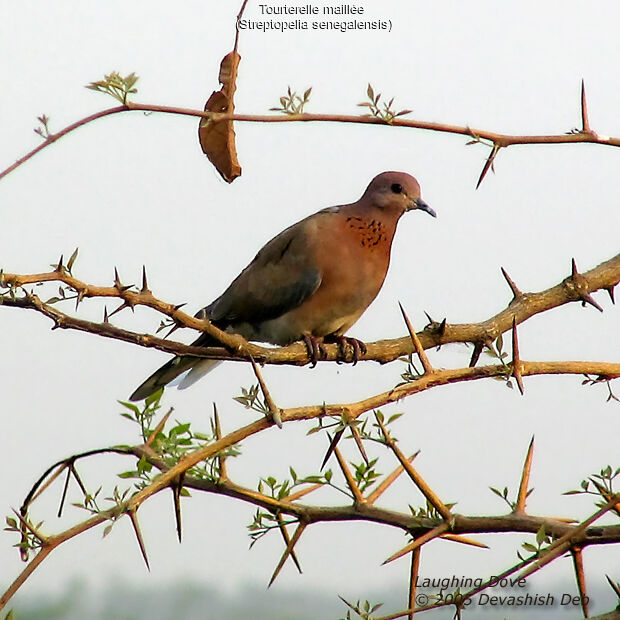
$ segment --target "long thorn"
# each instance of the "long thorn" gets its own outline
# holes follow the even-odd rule
[[[127,308],[131,306],[128,302],[124,301],[121,305],[108,315],[108,319],[114,315]]]
[[[355,499],[356,503],[360,502],[360,503],[364,502],[364,498],[354,478],[337,446],[334,447],[334,452],[347,483]]]
[[[503,267],[501,267],[501,271],[511,290],[513,295],[513,301],[523,297],[523,293],[519,289]]]
[[[286,528],[286,526],[281,513],[277,512],[276,516],[283,539],[288,548],[290,542],[290,537]],[[294,550],[291,550],[291,557],[297,568],[299,573],[302,574],[302,570],[296,554]]]
[[[522,471],[522,474],[518,492],[517,501],[513,512],[518,513],[525,513],[526,502],[528,494],[528,490],[533,454],[534,440],[534,436],[532,436],[527,452]]]
[[[333,453],[344,432],[346,427],[343,427],[335,433],[334,437],[330,439],[330,444],[321,465],[320,470],[323,470],[330,457]]]
[[[324,486],[324,482],[312,484],[304,489],[300,490],[296,492],[281,498],[281,501],[292,502],[305,496]]]
[[[283,426],[281,416],[281,410],[276,405],[271,396],[263,379],[257,364],[256,363],[253,358],[250,358],[251,363],[256,377],[259,383],[266,404],[273,420],[280,430]]]
[[[606,578],[608,582],[617,596],[620,603],[620,583],[617,583],[612,580],[609,576],[610,575],[606,575]]]
[[[52,474],[47,478],[46,482],[42,484],[30,499],[28,505],[32,504],[57,478],[61,475],[64,470],[66,466],[67,461],[59,463],[53,474]]]
[[[411,339],[417,354],[424,369],[425,374],[429,374],[433,372],[433,368],[423,348],[415,331],[412,326],[410,321],[401,303],[399,301],[399,307],[404,320]]]
[[[582,129],[582,133],[591,133],[591,128],[589,122],[589,118],[588,114],[587,103],[584,80],[582,78],[581,85],[581,107]]]
[[[589,618],[588,603],[588,598],[586,588],[585,576],[583,563],[582,550],[581,548],[572,548],[571,551],[577,584],[580,596],[582,610],[585,618]]]
[[[491,548],[487,545],[478,541],[459,535],[445,533],[440,536],[441,539],[448,540],[454,542],[479,548],[489,549]]]
[[[449,509],[440,499],[413,467],[398,447],[387,431],[381,420],[375,413],[375,417],[381,429],[387,444],[392,450],[409,476],[428,501],[446,521],[452,521],[453,517]]]
[[[477,363],[483,350],[484,346],[484,342],[474,342],[474,349],[469,363],[469,367],[474,367]]]
[[[371,464],[368,457],[364,446],[362,440],[359,430],[355,424],[352,424],[350,427],[351,432],[354,439],[362,457],[366,464],[367,465]]]
[[[495,143],[494,144],[488,158],[485,163],[476,185],[476,189],[478,189],[486,175],[489,169],[493,168],[494,161],[498,152],[500,148],[499,144]]]
[[[183,486],[183,482],[185,474],[186,473],[182,473],[174,483],[173,481],[172,488],[173,497],[175,516],[175,520],[177,535],[179,543],[183,542],[182,541],[182,529],[181,512],[180,501],[181,493]]]
[[[136,509],[129,509],[128,512],[132,524],[134,529],[141,553],[147,568],[150,572],[150,567],[143,539],[137,517],[137,513]]]
[[[149,293],[150,291],[148,287],[147,279],[146,270],[145,266],[143,264],[142,277],[142,284],[141,293]]]
[[[62,515],[62,513],[70,480],[71,472],[69,465],[66,466],[67,473],[64,485],[63,486],[63,490],[57,516],[59,519]]]
[[[417,582],[419,571],[421,548],[413,549],[411,560],[410,578],[408,598],[408,602],[407,607],[411,610],[408,616],[409,620],[413,618],[415,612],[414,609],[416,605],[416,596]]]
[[[307,524],[303,522],[300,522],[285,550],[269,582],[268,587],[272,585],[282,568],[286,560],[294,548],[301,535],[307,526]]]
[[[222,434],[219,415],[216,403],[214,401],[213,405],[214,417],[214,429],[216,438],[218,441],[222,438]],[[218,453],[218,457],[219,477],[221,481],[227,479],[226,458],[225,454]]]
[[[366,504],[373,505],[377,500],[401,474],[404,470],[404,466],[400,465],[387,476],[384,479],[366,499]],[[419,450],[407,459],[411,463],[420,452]]]
[[[426,543],[438,537],[449,529],[448,523],[444,522],[415,539],[403,548],[392,555],[381,564],[384,565],[393,561],[420,547]]]
[[[512,368],[512,375],[515,379],[522,396],[524,393],[524,388],[523,384],[521,362],[519,352],[518,336],[517,333],[516,317],[513,315],[512,328],[512,347],[513,351]]]
[[[166,423],[174,409],[172,406],[167,413],[163,417],[156,427],[151,433],[146,441],[144,445],[147,446],[151,446],[153,442],[157,436],[163,429]]]
[[[614,285],[606,288],[607,291],[611,300],[612,304],[615,304]]]

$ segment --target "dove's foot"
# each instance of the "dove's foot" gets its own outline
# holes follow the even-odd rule
[[[326,353],[321,340],[310,334],[303,334],[303,340],[306,346],[307,350],[311,363],[311,367],[314,368],[317,364],[318,360],[326,358]]]
[[[359,360],[367,353],[367,347],[365,343],[357,339],[350,337],[332,335],[325,340],[338,344],[340,351],[340,360],[347,362],[348,361],[352,361],[353,365],[356,365]],[[348,348],[352,348],[352,359],[350,359]]]

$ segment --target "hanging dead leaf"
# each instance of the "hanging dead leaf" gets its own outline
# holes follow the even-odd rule
[[[241,168],[238,161],[235,144],[235,133],[232,121],[213,122],[209,119],[202,118],[199,127],[199,139],[203,151],[224,179],[229,183],[241,175]],[[213,92],[207,101],[204,110],[216,113],[234,113],[234,96],[238,66],[241,58],[237,52],[233,51],[226,55],[221,62],[219,77],[219,81],[222,86],[221,90]]]

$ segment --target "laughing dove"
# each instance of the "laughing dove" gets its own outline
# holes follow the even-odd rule
[[[375,177],[357,202],[326,208],[287,228],[267,243],[222,295],[198,313],[201,318],[207,318],[220,329],[241,335],[248,340],[270,343],[283,346],[303,338],[315,363],[321,351],[319,342],[324,339],[353,345],[356,360],[363,343],[343,336],[376,297],[385,279],[390,259],[390,250],[398,221],[407,210],[420,209],[435,217],[435,212],[421,199],[419,185],[415,178],[403,172],[384,172]],[[187,370],[191,371],[180,384],[181,389],[190,385],[218,364],[217,360],[203,359],[190,356],[177,356],[160,368],[135,390],[129,399],[136,401],[146,398]],[[200,346],[218,346],[218,342],[207,334],[202,334],[193,344]]]

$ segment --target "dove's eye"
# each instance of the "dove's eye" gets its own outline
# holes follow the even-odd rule
[[[391,191],[394,193],[398,194],[402,193],[403,190],[402,185],[398,184],[399,183],[395,183],[391,185]]]

